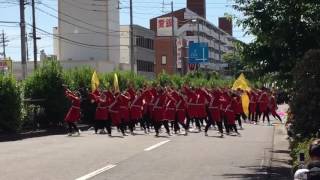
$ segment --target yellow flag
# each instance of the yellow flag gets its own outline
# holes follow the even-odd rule
[[[234,83],[232,89],[233,90],[241,89],[242,90],[247,91],[251,91],[251,89],[248,84],[248,82],[243,73],[241,73],[241,74]]]
[[[92,92],[94,92],[99,86],[99,79],[97,74],[96,71],[94,71],[92,76],[91,83]]]
[[[114,92],[116,93],[120,92],[118,78],[117,74],[115,72],[114,77]]]
[[[249,97],[247,93],[243,93],[241,96],[242,103],[243,111],[246,115],[247,117],[249,114],[249,101],[250,103]]]
[[[251,91],[251,89],[248,84],[249,84],[243,73],[241,73],[241,74],[234,83],[232,89],[233,90],[242,89],[240,90],[247,91]],[[250,100],[248,95],[247,93],[243,93],[241,96],[242,101],[242,105],[244,112],[248,117],[249,114],[249,104]]]

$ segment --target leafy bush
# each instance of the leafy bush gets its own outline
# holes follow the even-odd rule
[[[64,83],[62,67],[60,65],[57,61],[45,61],[43,66],[38,69],[29,77],[25,81],[25,97],[33,99],[41,99],[45,100],[39,105],[44,109],[45,115],[40,121],[40,127],[47,127],[52,125],[55,126],[61,124],[68,109],[69,103],[65,96],[64,91],[63,85]]]
[[[309,50],[305,55],[302,61],[297,64],[294,70],[294,83],[292,97],[293,98],[290,107],[294,116],[293,127],[295,134],[300,134],[301,137],[311,137],[317,133],[320,128],[320,123],[319,119],[320,115],[320,79],[319,81],[320,75],[320,50]]]
[[[91,67],[87,67],[85,66],[83,67],[78,67],[64,71],[63,75],[63,79],[70,89],[74,90],[78,90],[81,87],[88,89],[92,88],[91,87],[91,81],[92,75],[94,71]]]
[[[308,151],[309,150],[309,146],[314,139],[303,139],[301,140],[296,140],[292,142],[291,141],[290,148],[293,150],[290,153],[290,155],[292,159],[293,169],[296,170],[300,164],[299,165],[299,160],[298,158],[300,153],[304,153],[305,155],[305,160],[306,162],[310,159]]]
[[[21,126],[22,122],[22,92],[21,88],[14,78],[13,77],[9,76],[0,75],[0,129],[7,132],[15,132],[19,130]]]

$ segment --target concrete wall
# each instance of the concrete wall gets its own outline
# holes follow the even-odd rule
[[[110,72],[115,70],[119,68],[118,66],[120,65],[116,64],[112,63],[114,62],[102,61],[96,61],[92,60],[82,61],[84,60],[78,61],[74,61],[75,60],[71,61],[60,61],[61,66],[65,69],[70,69],[76,67],[88,66],[93,68],[94,69],[98,72],[101,73]]]
[[[17,61],[13,61],[12,64],[12,70],[13,74],[16,78],[18,80],[22,80],[22,66],[20,60],[19,62]],[[27,76],[31,75],[33,73],[34,69],[34,62],[32,61],[28,61],[27,64]],[[42,64],[42,62],[40,61],[38,61],[38,66],[41,66]]]

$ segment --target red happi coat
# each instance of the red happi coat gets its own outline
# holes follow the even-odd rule
[[[106,100],[107,99],[103,99],[100,97],[98,97],[96,98],[97,102],[96,100],[97,105],[95,117],[96,120],[108,120],[109,117],[108,104]]]
[[[149,116],[147,117],[152,117],[153,103],[153,101],[152,103],[154,97],[150,90],[145,90],[143,93],[144,101],[145,101],[143,105],[143,114]]]
[[[118,99],[120,106],[120,112],[119,110],[120,119],[124,121],[126,123],[128,123],[130,119],[130,112],[129,110],[130,98],[127,93],[126,95],[124,94],[120,94],[118,98]]]
[[[175,121],[176,115],[176,101],[173,97],[172,98],[170,94],[166,93],[167,98],[166,99],[166,103],[164,115],[164,120],[171,121]]]
[[[106,97],[106,101],[107,101],[109,107],[115,100],[115,98],[111,91],[105,91],[103,92]]]
[[[176,111],[177,121],[182,124],[186,124],[186,118],[187,108],[187,104],[184,98],[180,95],[179,98],[178,102],[177,100]]]
[[[235,121],[236,119],[235,114],[236,116],[235,112],[236,106],[237,108],[237,103],[235,99],[234,98],[232,99],[231,100],[227,106],[225,111],[227,119],[228,126],[229,125],[235,125]]]
[[[188,114],[190,118],[194,118],[197,117],[197,101],[198,97],[197,96],[193,91],[189,90],[188,90],[186,94],[188,102]]]
[[[220,112],[222,116],[227,116],[226,111],[228,105],[230,104],[231,100],[228,94],[225,92],[226,93],[222,93],[219,99],[219,100],[221,104],[221,109],[220,109],[221,111]]]
[[[165,120],[164,119],[164,114],[166,106],[166,101],[167,97],[165,93],[163,93],[156,96],[155,101],[152,114],[153,120],[157,122]]]
[[[254,112],[256,111],[257,101],[257,94],[255,92],[251,91],[252,92],[248,93],[250,101],[249,102],[249,112],[253,113]]]
[[[120,95],[116,97],[114,102],[110,105],[109,113],[112,121],[112,124],[115,126],[119,126],[121,122],[120,113],[119,115],[120,111],[120,104],[119,97]]]
[[[259,109],[260,112],[266,112],[268,107],[268,103],[269,99],[267,93],[265,92],[263,92],[260,96],[258,101]]]
[[[207,117],[206,106],[206,97],[200,92],[198,93],[197,94],[196,109],[196,118],[203,118]]]
[[[239,96],[236,96],[235,102],[236,101],[235,108],[234,111],[235,109],[235,114],[242,114],[243,112],[242,101],[241,96],[237,95]]]
[[[277,113],[276,114],[277,106],[276,100],[274,96],[270,96],[269,98],[269,102],[268,106],[270,110],[270,111],[274,117]]]
[[[136,94],[135,90],[133,88],[129,88],[127,91],[128,95],[129,93],[130,102],[133,102],[135,100]]]
[[[144,96],[143,95],[137,96],[136,94],[135,100],[132,102],[130,110],[130,119],[133,121],[137,121],[141,119],[142,119],[143,111],[144,100]]]
[[[212,118],[212,121],[217,122],[221,122],[221,116],[220,111],[221,101],[220,103],[218,94],[213,94],[211,98],[211,100],[209,104],[209,112]]]
[[[65,118],[66,123],[67,122],[72,122],[70,123],[74,122],[79,121],[80,117],[80,101],[79,97],[78,97],[70,91],[68,89],[65,94],[66,94],[66,96],[72,103],[72,105],[69,110]]]

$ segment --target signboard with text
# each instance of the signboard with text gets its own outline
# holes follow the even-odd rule
[[[5,74],[12,73],[12,61],[10,60],[0,60],[0,72],[1,74]]]
[[[209,52],[208,43],[190,43],[189,46],[189,64],[195,64],[208,63],[209,59]]]
[[[177,32],[178,26],[177,22],[177,18],[174,18],[174,23],[172,23],[172,18],[170,17],[165,17],[161,18],[157,18],[157,36],[172,36],[172,26],[174,26],[174,31]]]
[[[176,44],[177,54],[177,67],[178,69],[182,68],[182,63],[183,53],[182,55],[183,51],[184,43],[184,39],[180,38],[177,38]]]

